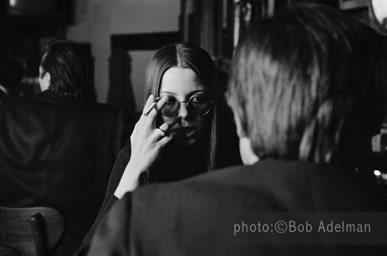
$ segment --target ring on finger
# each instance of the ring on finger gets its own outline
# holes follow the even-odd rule
[[[166,136],[166,130],[164,130],[160,128],[157,129],[160,130],[161,134],[163,137]]]

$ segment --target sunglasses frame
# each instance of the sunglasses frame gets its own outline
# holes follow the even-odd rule
[[[188,100],[180,101],[178,101],[175,97],[171,96],[179,103],[179,107],[174,115],[166,115],[162,114],[162,109],[160,112],[161,115],[168,117],[174,117],[178,115],[178,111],[181,103],[185,103],[187,110],[189,110],[191,109],[188,104],[189,104],[190,100],[194,97],[200,94],[204,94],[206,96],[210,99],[210,104],[209,108],[205,113],[201,114],[193,113],[193,114],[201,116],[204,116],[211,112],[212,108],[213,108],[213,104],[214,102],[212,97],[206,93],[200,92],[199,92],[190,96]],[[188,112],[192,113],[192,110]]]

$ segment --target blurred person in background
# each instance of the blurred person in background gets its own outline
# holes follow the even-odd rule
[[[105,104],[96,103],[92,100],[89,83],[90,82],[89,61],[76,44],[68,41],[54,41],[47,46],[39,68],[39,83],[42,91],[39,95],[28,97],[7,97],[0,105],[0,205],[12,207],[48,206],[59,210],[64,216],[66,223],[64,237],[52,255],[71,255],[79,245],[95,219],[104,197],[111,170],[118,153],[122,147],[129,143],[129,137],[134,125],[126,113]]]

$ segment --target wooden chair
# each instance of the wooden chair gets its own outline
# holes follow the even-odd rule
[[[0,207],[0,247],[3,247],[3,254],[0,249],[0,256],[7,255],[18,255],[16,254],[9,254],[12,252],[6,252],[8,247],[10,247],[18,252],[20,256],[49,256],[52,249],[56,247],[63,233],[65,226],[64,217],[56,210],[49,207],[38,207],[18,208]]]

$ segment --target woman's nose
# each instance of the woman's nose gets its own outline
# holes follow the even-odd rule
[[[185,101],[181,101],[183,102],[180,102],[180,105],[178,113],[178,117],[182,118],[186,118],[188,114],[188,112],[187,105]]]

